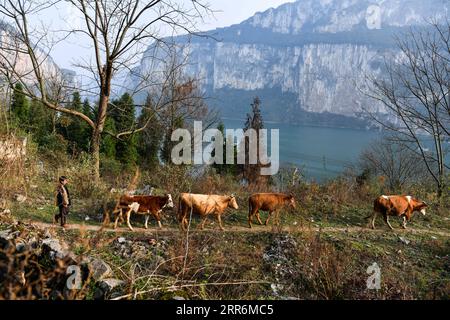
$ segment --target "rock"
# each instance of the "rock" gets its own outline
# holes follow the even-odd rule
[[[58,239],[52,238],[48,238],[43,240],[42,244],[43,254],[47,253],[52,260],[60,259],[64,259],[68,254],[69,252],[63,248],[61,244]]]
[[[403,243],[407,245],[411,244],[410,243],[410,241],[403,237],[399,237],[399,240]]]
[[[111,275],[112,274],[112,270],[110,266],[107,263],[100,259],[94,258],[88,258],[87,264],[92,277],[95,281],[99,281]]]
[[[16,246],[16,252],[21,253],[22,253],[29,249],[28,248],[27,244],[20,242],[22,243],[17,243]]]
[[[15,274],[16,279],[23,287],[26,283],[25,272],[23,271],[17,271]]]
[[[115,289],[124,285],[125,283],[124,281],[117,279],[111,278],[107,278],[109,279],[104,279],[99,282],[98,284],[103,293],[104,294],[108,294],[112,292]]]
[[[116,240],[119,241],[117,242],[121,244],[126,242],[126,239],[124,237],[120,237]]]
[[[47,239],[52,237],[52,236],[49,230],[47,228],[46,230],[43,237],[45,238],[43,239]]]
[[[14,197],[15,201],[20,202],[18,203],[22,203],[26,201],[27,199],[27,197],[23,195],[19,194],[16,194]]]
[[[12,234],[12,230],[11,229],[7,229],[7,230],[0,231],[0,238],[7,240],[11,240],[13,238]]]
[[[5,210],[0,210],[0,216],[4,215],[2,216],[4,216],[12,214],[10,213],[12,212],[8,209],[3,209]]]
[[[173,299],[174,300],[180,301],[187,300],[183,297],[179,296],[174,296]]]
[[[282,290],[283,290],[284,286],[280,284],[276,284],[272,283],[270,286],[274,294],[278,296],[279,295],[279,291]]]
[[[33,237],[29,239],[27,244],[30,249],[34,250],[39,248],[39,243],[37,239],[35,238],[37,237]]]
[[[0,231],[0,249],[6,249],[11,245],[11,241],[12,237],[10,235],[11,230],[9,228],[8,230]]]

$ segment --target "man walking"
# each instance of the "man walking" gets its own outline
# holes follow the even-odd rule
[[[69,213],[69,208],[71,204],[71,201],[69,191],[67,187],[68,180],[66,176],[61,176],[59,179],[59,184],[58,184],[56,192],[57,192],[56,199],[56,204],[59,208],[59,214],[55,214],[54,220],[55,220],[57,224],[59,220],[62,227],[66,227],[66,220],[67,216]]]

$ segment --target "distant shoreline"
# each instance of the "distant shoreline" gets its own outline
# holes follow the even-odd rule
[[[273,124],[287,125],[294,126],[300,126],[316,128],[320,128],[339,129],[347,129],[358,131],[376,131],[381,132],[383,131],[378,129],[372,128],[358,128],[354,127],[336,126],[319,125],[309,124],[305,124],[286,122],[270,121],[264,120],[264,123]],[[245,123],[245,119],[232,118],[228,117],[221,117],[221,120],[242,121],[244,125]]]

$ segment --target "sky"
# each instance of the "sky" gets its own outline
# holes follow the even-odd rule
[[[257,12],[261,12],[273,7],[276,7],[284,3],[293,2],[289,0],[207,0],[210,5],[211,9],[215,11],[214,15],[206,18],[204,22],[199,23],[198,26],[201,31],[206,31],[220,27],[224,27],[239,23],[254,15]],[[70,69],[74,69],[73,64],[80,58],[92,51],[88,48],[90,43],[84,43],[77,40],[69,39],[60,43],[53,49],[52,56],[53,60],[61,67]],[[52,16],[51,22],[53,29],[57,29],[65,23],[64,17],[70,17],[75,19],[76,14],[65,4],[61,4],[46,14]],[[35,17],[41,20],[48,21],[48,17]],[[182,1],[190,1],[188,0],[179,0]]]

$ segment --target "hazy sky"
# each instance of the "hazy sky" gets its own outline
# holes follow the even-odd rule
[[[204,31],[239,23],[258,12],[264,11],[272,7],[276,7],[284,3],[293,2],[293,0],[207,0],[211,7],[216,12],[213,17],[208,17],[205,22],[199,24],[200,30]],[[81,43],[77,40],[68,40],[57,45],[52,52],[52,57],[59,66],[66,68],[71,68],[74,61],[92,51],[87,48],[88,43]],[[74,16],[73,12],[65,5],[60,4],[57,8],[51,9],[52,13],[46,15],[52,15],[52,26],[57,28],[60,27],[62,18],[60,17]],[[42,19],[48,21],[48,16]],[[40,20],[44,17],[38,17]],[[179,0],[182,1],[190,1],[188,0]]]

